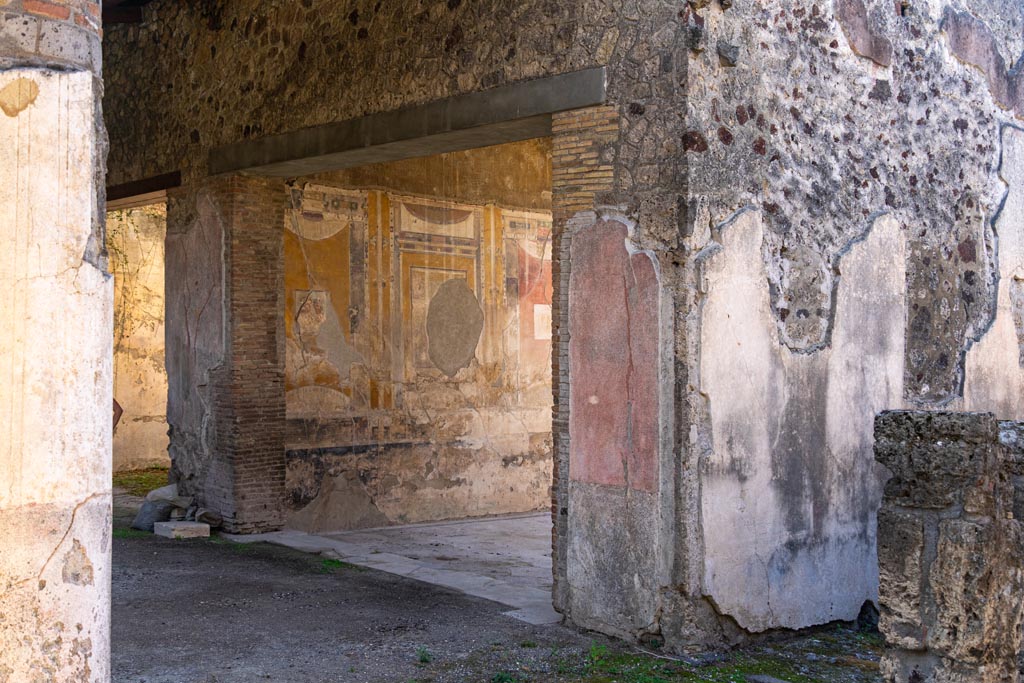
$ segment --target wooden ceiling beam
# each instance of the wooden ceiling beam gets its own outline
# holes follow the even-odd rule
[[[108,187],[106,191],[107,202],[111,203],[154,193],[163,192],[169,189],[180,187],[181,183],[181,174],[179,170],[169,173]]]

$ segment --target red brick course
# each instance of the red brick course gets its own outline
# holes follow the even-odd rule
[[[84,0],[11,0],[5,4],[0,3],[0,7],[4,13],[23,14],[42,18],[46,20],[72,24],[93,34],[102,35],[102,8],[100,3]]]
[[[45,0],[23,0],[23,8],[26,12],[42,16],[63,20],[68,20],[71,15],[71,10],[66,4],[59,4]]]

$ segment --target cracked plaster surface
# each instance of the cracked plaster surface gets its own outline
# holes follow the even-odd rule
[[[24,680],[23,671],[51,679],[95,683],[109,680],[110,462],[102,455],[110,452],[112,279],[86,258],[98,219],[94,178],[99,152],[94,115],[94,81],[92,73],[25,68],[0,71],[0,90],[19,79],[32,81],[39,88],[35,99],[13,116],[0,115],[0,236],[6,248],[0,254],[0,384],[0,548],[0,672],[8,671],[12,681]]]

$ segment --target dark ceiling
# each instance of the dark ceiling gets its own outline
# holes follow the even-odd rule
[[[103,0],[102,4],[103,12],[103,24],[132,23],[140,22],[142,18],[142,6],[153,0]]]

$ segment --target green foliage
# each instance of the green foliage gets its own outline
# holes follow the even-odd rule
[[[433,656],[426,647],[422,646],[417,648],[416,652],[419,663],[424,664],[430,664],[433,660]]]
[[[510,673],[506,671],[502,671],[495,674],[491,679],[491,683],[516,683],[517,679]]]

